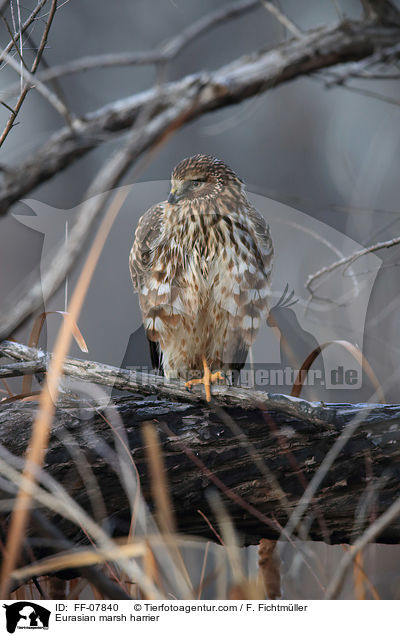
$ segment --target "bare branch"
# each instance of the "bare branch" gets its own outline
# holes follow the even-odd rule
[[[66,121],[70,122],[70,115],[68,110],[58,97],[41,82],[37,80],[31,72],[21,65],[20,61],[15,60],[12,56],[4,51],[3,50],[0,54],[9,65],[20,74],[22,78],[28,85],[25,90],[27,91],[34,86],[38,91]],[[0,146],[4,139],[0,138]]]
[[[0,13],[1,18],[5,25],[8,31],[15,49],[23,65],[27,68],[26,64],[23,58],[22,51],[22,47],[19,47],[17,42],[13,35],[12,31],[5,17]],[[22,38],[20,41],[22,42]]]
[[[338,1],[339,0],[331,0],[340,21],[344,20],[344,14],[342,10]]]
[[[325,275],[345,265],[348,266],[350,265],[359,258],[368,254],[376,252],[382,249],[386,249],[394,246],[400,244],[400,236],[387,241],[380,242],[368,247],[359,250],[348,256],[336,261],[329,265],[322,268],[318,271],[308,277],[305,287],[313,297],[314,293],[312,287],[313,283]]]
[[[0,196],[0,214],[4,214],[11,204],[97,146],[117,133],[129,129],[142,109],[157,98],[159,112],[166,111],[179,100],[186,100],[190,95],[191,109],[186,121],[190,121],[207,112],[244,100],[285,82],[330,66],[369,57],[377,47],[391,46],[398,41],[399,32],[397,28],[359,23],[348,24],[318,29],[309,33],[301,40],[292,40],[269,51],[261,51],[244,57],[209,74],[197,74],[166,84],[160,92],[155,88],[112,103],[95,112],[87,114],[75,127],[75,135],[67,127],[56,133],[25,162],[16,168],[7,170],[2,176],[3,180]]]
[[[110,68],[121,66],[164,64],[172,61],[185,48],[196,39],[208,31],[218,26],[258,8],[260,4],[259,0],[240,0],[215,11],[201,18],[182,31],[179,35],[173,37],[164,45],[154,51],[144,52],[136,52],[116,53],[88,56],[62,64],[53,67],[36,75],[37,79],[43,82],[68,75],[100,68]],[[5,89],[5,95],[12,95],[18,88],[18,84],[14,84]]]
[[[0,316],[0,340],[13,332],[15,328],[52,296],[61,284],[74,263],[82,248],[96,219],[100,214],[110,195],[111,191],[119,182],[138,157],[148,149],[153,148],[170,132],[182,124],[190,111],[193,98],[191,91],[185,97],[157,116],[151,118],[154,112],[152,108],[157,106],[157,101],[147,104],[147,108],[142,110],[138,119],[139,126],[135,126],[130,133],[122,148],[106,161],[89,188],[86,196],[87,200],[82,205],[74,225],[71,229],[68,242],[54,258],[52,263],[47,269],[42,279],[27,287],[26,293],[11,301],[9,306]],[[150,116],[150,121],[140,121],[146,116]]]
[[[300,29],[288,18],[288,16],[281,12],[278,7],[271,2],[267,0],[261,0],[262,4],[280,23],[283,26],[295,37],[300,39],[304,37],[304,35]]]
[[[23,79],[33,79],[33,74],[35,73],[42,58],[49,32],[51,26],[57,9],[57,0],[52,0],[51,7],[49,13],[49,17],[42,35],[41,41],[38,50],[31,68],[31,72],[21,65],[20,69],[15,69],[21,74],[21,93],[14,109],[0,137],[0,146],[3,144],[14,124],[16,118],[29,91],[28,85],[23,88]],[[53,107],[57,109],[66,120],[73,133],[72,123],[72,119],[67,107],[59,97],[55,95],[44,85],[41,84],[37,86],[39,92],[50,101]],[[12,67],[14,62],[11,57],[5,50],[1,56],[7,60]],[[22,49],[22,29],[20,29],[21,33],[20,38]]]
[[[4,378],[22,376],[46,371],[46,365],[42,361],[38,360],[36,361],[32,361],[22,362],[7,364],[2,364],[0,367],[0,378]]]
[[[400,57],[400,44],[395,44],[395,45],[378,50],[372,55],[362,60],[347,65],[343,72],[336,71],[333,76],[332,80],[326,83],[327,87],[343,83],[348,79],[352,77],[357,78],[371,77],[368,73],[368,69],[382,63],[388,64],[399,59]],[[377,74],[377,76],[383,79],[387,77],[383,72],[381,75]]]
[[[390,104],[399,107],[400,105],[400,100],[395,99],[383,94],[379,92],[373,91],[356,86],[350,85],[346,82],[342,82],[336,83],[334,78],[333,85],[337,86],[347,91],[352,92],[371,98],[375,99],[384,103]],[[322,74],[313,74],[312,79],[316,80],[323,83],[327,87],[332,86],[332,82],[328,81],[328,82],[323,78]],[[331,72],[328,72],[331,77],[335,78],[335,74]],[[384,79],[381,76],[380,79]]]
[[[391,0],[361,0],[365,19],[398,24],[400,23],[400,12]]]
[[[135,160],[165,135],[171,126],[182,125],[210,111],[241,101],[279,84],[329,66],[371,56],[378,46],[388,47],[397,41],[399,30],[395,28],[354,23],[314,30],[300,40],[292,40],[270,51],[262,51],[242,58],[210,74],[196,74],[112,103],[96,112],[87,114],[83,120],[74,122],[74,132],[67,127],[54,134],[49,141],[18,167],[4,169],[0,177],[0,214],[6,212],[11,204],[97,146],[140,121],[148,110],[158,115],[132,134],[125,147],[105,167],[88,192],[87,197],[92,197],[115,186]],[[87,201],[71,234],[69,245],[54,261],[54,266],[49,268],[42,282],[31,285],[22,298],[12,299],[11,308],[0,316],[0,338],[6,337],[34,311],[56,291],[74,262],[89,232],[107,197],[102,201]]]
[[[188,402],[203,402],[203,395],[201,391],[188,391],[183,382],[171,381],[164,377],[141,373],[135,370],[129,370],[121,369],[93,361],[87,361],[68,357],[64,365],[64,374],[81,380],[115,388],[120,390],[138,392],[145,395],[150,395],[156,393],[167,396],[171,399],[182,399]],[[221,405],[228,404],[236,404],[245,409],[264,408],[262,407],[274,408],[321,426],[328,426],[328,420],[319,415],[322,406],[318,404],[313,404],[305,400],[282,395],[271,395],[265,392],[242,389],[225,386],[214,386],[213,391],[213,396]],[[48,353],[16,342],[4,341],[0,343],[0,356],[9,357],[19,361],[40,362],[40,369],[46,368],[50,358]],[[325,415],[329,413],[330,408],[326,407]]]
[[[16,42],[23,34],[36,18],[42,7],[46,4],[47,0],[39,0],[39,1],[35,8],[16,34],[15,38]],[[4,50],[8,54],[14,45],[14,40],[12,39],[7,45]],[[0,53],[0,63],[4,60]],[[1,8],[0,11],[1,13]]]

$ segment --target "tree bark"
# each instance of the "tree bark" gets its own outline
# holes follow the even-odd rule
[[[141,430],[143,421],[153,421],[159,436],[176,523],[180,532],[216,540],[204,517],[218,530],[218,520],[209,504],[210,489],[219,490],[242,544],[255,544],[262,538],[276,539],[332,445],[349,422],[364,412],[361,424],[348,441],[325,477],[314,499],[303,517],[310,539],[348,544],[399,497],[400,469],[399,455],[400,423],[400,405],[315,405],[299,399],[300,415],[290,414],[279,408],[243,408],[225,396],[221,403],[217,398],[210,406],[202,401],[192,402],[137,394],[118,399],[101,413],[101,408],[80,408],[61,405],[57,410],[51,439],[46,458],[45,470],[62,484],[86,510],[90,510],[89,493],[68,448],[61,440],[66,431],[85,455],[99,483],[116,536],[128,535],[130,520],[128,500],[111,460],[104,452],[104,443],[115,447],[115,435],[110,425],[118,413],[126,431],[126,441],[140,477],[141,494],[152,508],[151,482]],[[16,456],[23,456],[29,441],[32,421],[36,408],[34,404],[17,402],[3,406],[0,412],[0,443]],[[82,535],[71,523],[48,512],[50,518],[70,541],[82,541]],[[400,539],[400,518],[382,531],[377,540],[395,544]],[[304,415],[308,404],[310,420]],[[315,408],[320,424],[315,423]],[[9,491],[2,498],[10,498]]]

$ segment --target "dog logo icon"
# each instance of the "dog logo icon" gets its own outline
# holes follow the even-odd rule
[[[49,621],[51,612],[42,606],[32,602],[21,601],[10,604],[4,604],[3,606],[6,612],[6,626],[8,633],[13,634],[16,629],[48,629]]]

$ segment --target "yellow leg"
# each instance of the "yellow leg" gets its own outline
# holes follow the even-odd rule
[[[207,402],[211,402],[211,384],[216,381],[221,379],[225,379],[222,373],[220,372],[211,373],[206,360],[204,356],[202,356],[203,365],[204,373],[202,379],[194,379],[187,382],[185,384],[186,387],[190,388],[194,385],[199,384],[204,384]]]

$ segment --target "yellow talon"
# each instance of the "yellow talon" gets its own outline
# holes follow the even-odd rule
[[[212,373],[209,368],[206,360],[204,356],[202,356],[203,365],[204,373],[202,379],[196,379],[190,380],[184,384],[188,388],[190,388],[194,385],[199,384],[204,384],[207,403],[211,401],[211,384],[218,380],[225,379],[223,375],[220,371]]]

